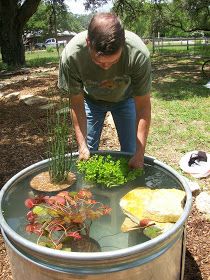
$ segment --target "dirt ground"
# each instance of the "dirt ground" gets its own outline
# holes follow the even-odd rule
[[[40,110],[37,105],[29,106],[20,101],[14,96],[8,99],[4,98],[0,98],[0,149],[1,153],[0,160],[0,188],[4,185],[8,179],[24,168],[47,157],[46,154],[46,111]],[[197,211],[194,205],[186,226],[187,232],[187,243],[185,273],[184,280],[210,280],[209,252],[209,224],[202,214]],[[55,86],[57,78],[57,71],[56,67],[50,67],[46,69],[41,68],[32,70],[28,73],[20,75],[4,76],[0,76],[0,93],[7,95],[10,93],[19,92],[23,95],[30,94],[46,96],[50,87],[52,92],[55,91]],[[119,148],[119,144],[117,138],[116,133],[112,125],[106,122],[101,141],[101,149],[111,150],[115,150]],[[0,279],[5,280],[11,280],[12,278],[9,262],[2,237],[0,234]]]

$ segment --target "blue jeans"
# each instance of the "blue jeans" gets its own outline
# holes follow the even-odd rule
[[[87,119],[87,143],[90,150],[98,150],[100,139],[105,117],[107,112],[110,111],[112,115],[117,131],[118,136],[121,148],[121,151],[126,152],[135,153],[136,149],[136,115],[134,99],[130,97],[129,99],[116,103],[111,103],[107,105],[103,104],[103,102],[94,102],[88,99],[85,100],[85,108]]]

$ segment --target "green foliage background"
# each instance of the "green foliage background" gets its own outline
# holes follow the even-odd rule
[[[130,29],[142,37],[161,36],[169,37],[210,35],[210,17],[208,16],[210,12],[210,0],[197,1],[187,0],[164,1],[162,0],[158,1],[128,0],[130,1],[120,0],[122,1],[116,0],[113,6],[113,11],[117,13],[121,18],[126,28]],[[93,14],[91,11],[86,15],[74,15],[63,2],[62,4],[57,3],[56,7],[57,19],[57,27],[60,32],[67,30],[77,32],[87,29],[88,24]],[[26,24],[25,30],[30,31],[42,31],[43,36],[52,33],[50,22],[50,7],[48,1],[42,0],[37,11]],[[91,6],[92,8],[102,4],[107,1],[99,1],[91,1]],[[90,1],[86,1],[86,5]]]

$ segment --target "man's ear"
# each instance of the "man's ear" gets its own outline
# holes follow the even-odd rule
[[[86,39],[87,47],[90,47],[91,43],[90,45],[90,41],[88,37]]]

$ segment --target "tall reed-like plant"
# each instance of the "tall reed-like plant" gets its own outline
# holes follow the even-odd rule
[[[71,169],[72,163],[72,148],[69,144],[69,138],[72,132],[72,128],[71,124],[69,111],[70,103],[68,99],[59,96],[59,102],[58,106],[48,109],[48,114],[47,123],[49,136],[48,145],[48,157],[50,158],[49,169],[49,173],[51,182],[56,183],[61,183],[66,180]],[[70,154],[67,157],[66,154]]]

